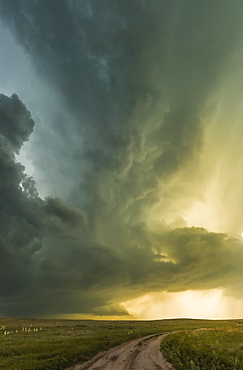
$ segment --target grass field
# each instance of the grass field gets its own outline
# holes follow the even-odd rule
[[[190,330],[172,334],[164,339],[161,344],[161,348],[165,357],[174,365],[177,370],[238,370],[243,369],[243,321],[232,321],[230,326],[220,326],[214,329],[194,330]]]
[[[218,341],[217,348],[221,349],[221,339],[213,336],[218,333],[221,337],[229,338],[227,346],[228,350],[227,354],[232,357],[235,369],[243,369],[240,354],[242,350],[239,343],[243,341],[241,330],[243,326],[241,321],[188,320],[186,319],[151,321],[103,321],[81,320],[45,320],[23,319],[0,319],[0,369],[17,370],[58,370],[65,369],[77,363],[85,362],[99,352],[131,339],[147,335],[186,329],[189,332],[174,334],[167,338],[165,348],[166,356],[180,363],[180,359],[177,348],[183,343],[190,343],[185,352],[189,356],[186,361],[193,367],[178,367],[178,369],[207,369],[203,367],[198,368],[190,362],[194,357],[194,337],[205,344],[196,346],[200,358],[200,352],[207,344],[207,340],[211,343]],[[232,336],[236,337],[235,348],[231,343]],[[206,328],[210,331],[193,331],[199,328]],[[173,343],[173,350],[168,351],[169,342]],[[212,367],[212,369],[230,369],[227,367]],[[226,346],[226,342],[222,342],[223,351]],[[213,348],[210,354],[214,356]],[[203,338],[208,335],[208,339]]]

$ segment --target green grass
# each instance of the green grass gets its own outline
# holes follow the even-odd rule
[[[88,360],[102,350],[105,350],[128,340],[148,335],[187,329],[192,330],[199,328],[222,328],[226,327],[230,330],[237,325],[234,321],[187,320],[185,319],[153,321],[103,321],[81,320],[49,320],[15,319],[0,319],[0,369],[17,370],[58,370],[65,369],[77,363],[82,363]]]
[[[238,321],[237,323],[233,321],[231,326],[221,327],[217,329],[199,330],[175,333],[168,336],[161,343],[161,348],[164,356],[174,365],[177,370],[238,370],[243,369],[243,321]]]

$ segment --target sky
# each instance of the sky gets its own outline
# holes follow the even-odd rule
[[[37,317],[139,319],[151,319],[175,317],[222,318],[243,318],[243,159],[242,152],[243,130],[243,26],[242,22],[243,4],[241,0],[51,0],[0,0],[0,306],[0,317]]]

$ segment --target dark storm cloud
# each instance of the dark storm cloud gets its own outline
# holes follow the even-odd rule
[[[82,227],[87,225],[87,218],[86,216],[81,210],[69,207],[60,199],[56,198],[57,199],[53,199],[49,198],[46,205],[45,210],[47,214],[54,215],[64,222],[71,225],[72,226],[77,226]]]
[[[204,140],[205,119],[209,118],[215,108],[217,94],[229,62],[231,52],[239,40],[242,4],[238,1],[233,4],[226,1],[112,1],[0,0],[2,18],[31,57],[38,74],[43,77],[62,98],[63,106],[53,105],[53,111],[68,110],[71,119],[59,118],[51,122],[39,146],[33,150],[34,162],[44,169],[44,158],[58,158],[60,166],[49,166],[44,175],[51,189],[61,185],[59,168],[68,168],[61,176],[74,187],[65,200],[48,198],[45,202],[39,198],[33,180],[24,175],[24,169],[15,159],[14,154],[28,138],[33,128],[33,122],[28,111],[16,96],[0,96],[1,162],[1,258],[5,262],[1,280],[2,301],[0,312],[11,315],[51,314],[81,312],[120,312],[119,302],[153,291],[179,291],[187,289],[205,289],[225,286],[236,282],[242,267],[241,243],[222,234],[211,233],[199,228],[169,228],[165,223],[169,215],[175,216],[179,202],[185,202],[187,193],[200,192],[200,185],[192,191],[193,184],[205,181],[199,169],[200,155]],[[162,221],[159,232],[146,225],[159,206]],[[59,176],[50,177],[48,170]]]
[[[10,98],[0,93],[0,110],[1,114],[0,119],[0,128],[2,137],[12,146],[14,152],[18,152],[24,141],[28,140],[29,136],[33,129],[34,123],[29,112],[24,105],[15,93]]]
[[[1,295],[8,295],[17,291],[26,280],[25,270],[29,263],[32,253],[39,248],[39,243],[38,238],[41,220],[38,212],[40,201],[34,197],[37,191],[33,189],[32,179],[27,177],[24,173],[24,168],[20,163],[16,163],[13,152],[18,152],[24,141],[26,141],[33,128],[34,123],[31,118],[30,114],[24,105],[15,94],[10,98],[2,94],[0,96],[0,209],[0,255],[2,267],[0,272],[1,276]]]

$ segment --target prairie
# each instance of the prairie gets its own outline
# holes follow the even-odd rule
[[[161,343],[161,347],[164,357],[174,365],[177,370],[238,370],[243,369],[243,324],[242,320],[237,322],[232,322],[230,327],[227,325],[222,327],[199,330],[189,330],[172,334],[164,339]]]
[[[227,357],[232,365],[233,362],[236,369],[243,369],[241,353],[243,344],[243,320],[224,320],[220,321],[183,319],[146,321],[106,321],[84,320],[47,320],[25,319],[0,319],[0,369],[17,370],[59,370],[68,368],[77,363],[83,363],[91,358],[100,351],[105,350],[129,340],[151,334],[179,331],[183,332],[168,336],[162,345],[165,356],[175,363],[177,369],[204,369],[204,367],[198,367],[194,352],[195,348],[194,344],[195,338],[205,343],[196,346],[198,358],[205,356],[204,347],[208,341],[213,346],[217,341],[217,348],[224,353],[227,346]],[[185,343],[189,343],[184,352],[179,351],[182,355],[178,354],[178,348],[184,348]],[[208,350],[214,358],[216,349]],[[228,369],[228,367],[212,367],[212,369]],[[221,341],[220,337],[225,335],[225,340]],[[195,367],[188,367],[188,360],[190,365]],[[196,330],[201,328],[208,330]],[[183,360],[184,353],[187,354]],[[231,341],[234,336],[234,342]]]

